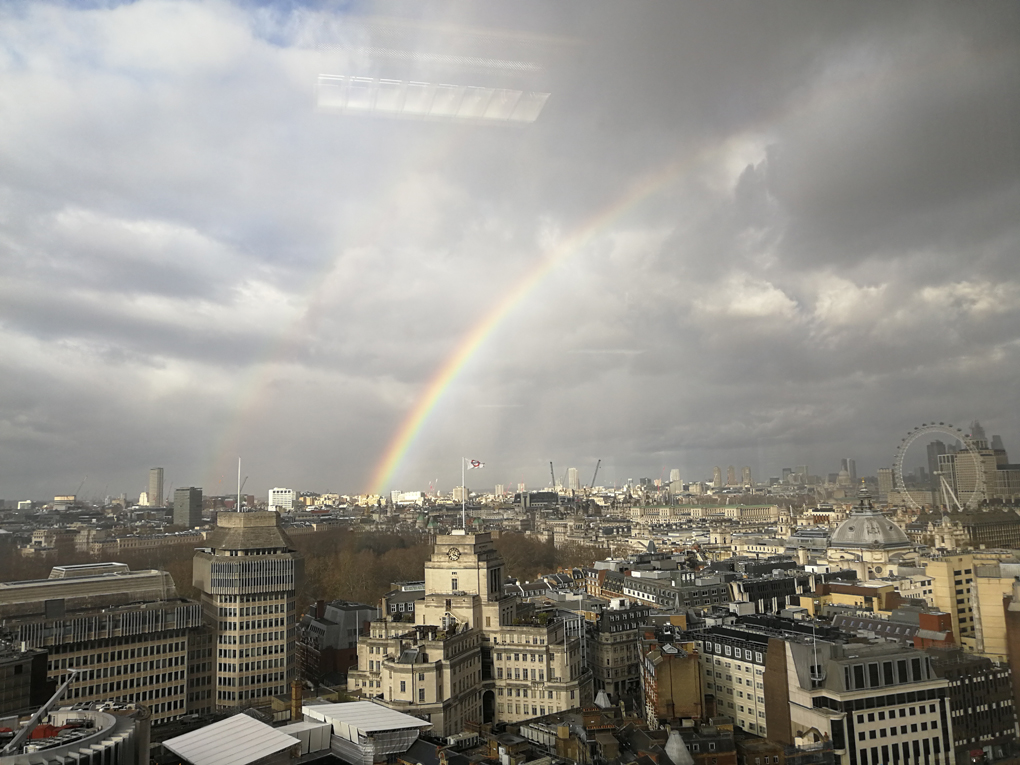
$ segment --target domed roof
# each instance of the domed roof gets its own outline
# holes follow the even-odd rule
[[[842,522],[830,538],[829,546],[836,548],[867,548],[892,549],[912,547],[913,543],[902,529],[872,506],[869,496],[863,495],[858,504],[847,519]]]

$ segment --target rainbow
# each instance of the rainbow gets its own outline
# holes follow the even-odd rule
[[[383,494],[440,400],[476,352],[501,323],[545,278],[550,272],[580,250],[609,224],[672,181],[691,165],[692,157],[685,161],[677,160],[641,177],[619,197],[596,212],[553,248],[462,339],[429,382],[391,440],[370,481],[369,494]]]

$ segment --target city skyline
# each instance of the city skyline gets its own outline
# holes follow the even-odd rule
[[[164,467],[159,493],[199,485],[208,496],[235,492],[237,456],[260,496],[275,486],[354,493],[456,486],[463,454],[487,462],[470,483],[545,486],[549,460],[587,487],[598,460],[600,485],[647,477],[710,480],[713,467],[749,466],[756,483],[798,464],[823,477],[851,458],[860,477],[891,465],[899,440],[923,422],[981,423],[1020,450],[1020,283],[1015,268],[1020,235],[1020,8],[1007,4],[860,3],[848,8],[788,2],[756,6],[565,4],[359,4],[309,9],[285,3],[141,2],[100,7],[33,3],[0,10],[7,96],[1,103],[4,218],[0,223],[0,337],[6,361],[0,396],[0,499],[138,494],[152,465]],[[323,75],[370,81],[371,108],[323,101]],[[411,114],[408,87],[429,82],[431,111]],[[387,84],[400,83],[403,112],[384,105]],[[494,109],[498,98],[529,105],[527,112]],[[440,109],[439,88],[457,103]]]
[[[835,482],[841,472],[846,472],[848,482],[860,482],[866,478],[882,486],[881,470],[891,473],[892,462],[880,466],[871,473],[858,472],[855,458],[841,457],[836,465],[816,464],[791,464],[763,473],[748,465],[728,463],[715,465],[699,473],[686,474],[679,468],[662,465],[658,472],[640,468],[621,480],[607,479],[600,459],[592,469],[591,478],[584,476],[582,467],[566,466],[555,479],[555,489],[565,492],[582,492],[590,486],[618,489],[644,481],[658,481],[662,488],[670,487],[673,482],[729,490],[746,486],[756,488],[769,486],[774,480],[786,485],[788,476],[799,476],[805,483],[809,478],[823,485]],[[264,493],[251,494],[251,487],[244,493],[265,501],[268,507],[280,506],[289,512],[299,494],[335,494],[343,496],[366,496],[363,492],[343,486],[322,486],[317,484],[267,488]],[[931,448],[953,441],[945,433],[933,432],[918,438],[917,444],[907,451],[902,472],[907,481],[931,478]],[[493,480],[493,470],[503,470],[497,463],[490,463],[487,474],[471,473],[466,486],[472,494],[501,494],[505,486],[516,486],[518,490],[539,491],[553,487],[553,476],[547,475],[530,482],[524,479],[502,483]],[[460,479],[452,480],[431,479],[426,486],[399,486],[379,494],[386,500],[393,493],[407,492],[433,496],[447,495],[460,502]],[[163,467],[149,469],[149,490],[134,495],[129,491],[108,491],[102,496],[84,492],[76,496],[81,501],[99,501],[124,495],[130,502],[140,495],[149,505],[158,504],[148,499],[154,480],[162,481]],[[986,439],[982,425],[979,437],[986,442],[993,441],[998,449],[1008,450],[1009,441],[996,434]],[[197,492],[200,498],[203,490],[189,487],[177,487],[174,497],[166,497],[167,504],[176,508],[177,492]],[[208,496],[233,497],[236,493],[236,485]],[[52,491],[43,496],[19,498],[47,502]],[[1014,468],[1016,463],[1010,463],[1005,467]],[[528,475],[537,472],[529,469]],[[250,476],[245,476],[245,486]]]

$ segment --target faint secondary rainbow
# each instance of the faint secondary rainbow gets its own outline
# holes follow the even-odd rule
[[[235,412],[217,440],[210,446],[204,486],[216,486],[215,491],[221,492],[223,478],[228,477],[227,488],[232,488],[234,464],[243,447],[243,429],[251,423],[256,414],[269,409],[271,382],[276,365],[282,363],[292,351],[299,348],[301,339],[307,335],[307,324],[318,302],[324,299],[329,276],[340,260],[343,252],[338,252],[335,257],[325,260],[322,268],[313,270],[303,291],[306,295],[302,308],[292,320],[283,325],[279,332],[267,343],[257,362],[249,366],[249,371],[237,386],[233,398],[236,402]],[[440,166],[461,145],[465,127],[449,131],[445,139],[429,147],[429,151],[415,161],[409,156],[404,161],[409,168],[421,173]],[[352,237],[352,246],[362,247],[371,246],[380,241],[389,224],[389,220],[381,215],[357,237]],[[385,209],[391,203],[397,190],[396,185],[374,206]]]
[[[642,177],[628,188],[624,194],[595,213],[561,242],[551,249],[532,271],[523,277],[460,342],[429,382],[391,440],[382,458],[373,473],[368,494],[383,494],[391,480],[442,397],[476,352],[512,310],[534,290],[554,268],[577,252],[605,227],[637,204],[665,186],[691,165],[694,158],[689,158],[685,161],[678,160]]]

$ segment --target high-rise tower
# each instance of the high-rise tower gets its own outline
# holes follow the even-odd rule
[[[209,547],[196,550],[194,562],[194,586],[201,591],[205,619],[215,632],[216,658],[216,705],[223,709],[269,704],[272,696],[285,693],[296,674],[296,591],[303,573],[303,560],[280,527],[278,514],[270,511],[253,512],[220,512],[217,517],[217,527],[209,539]]]
[[[174,490],[174,502],[173,521],[175,525],[182,526],[186,528],[194,528],[202,524],[202,489],[195,487],[181,487]]]
[[[152,467],[149,472],[148,492],[147,494],[149,506],[160,507],[164,506],[165,500],[163,493],[163,483],[164,471],[162,467]]]

